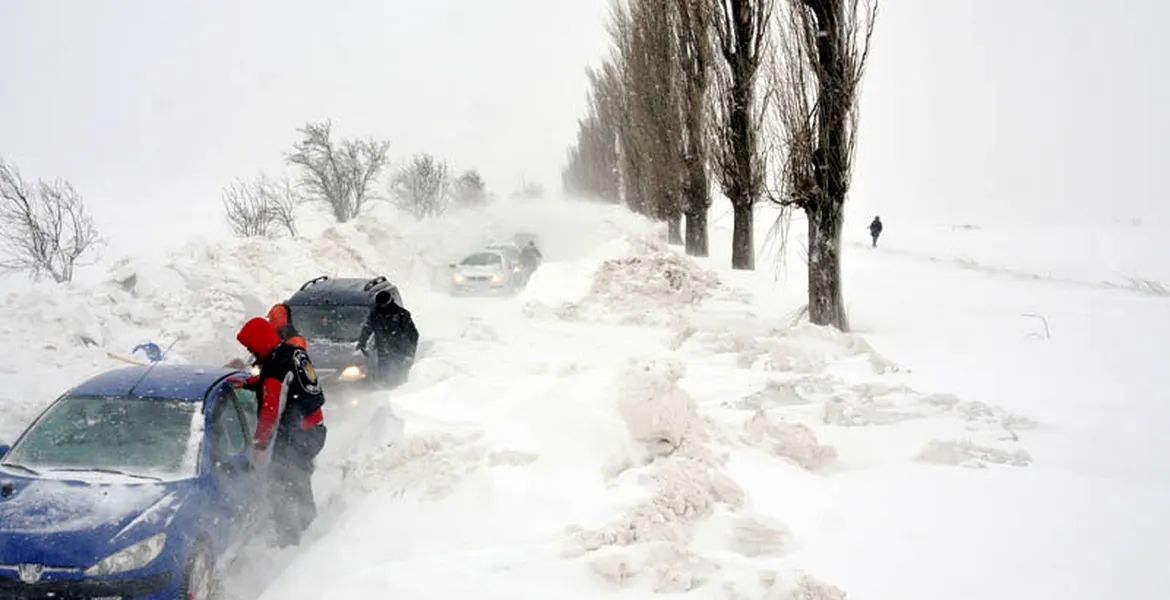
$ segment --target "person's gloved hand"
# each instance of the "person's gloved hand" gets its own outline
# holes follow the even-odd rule
[[[355,346],[355,352],[358,353],[365,355],[367,351],[366,352],[366,348],[363,344],[359,343]]]
[[[247,384],[244,379],[237,377],[231,377],[226,380],[233,388],[240,388]]]

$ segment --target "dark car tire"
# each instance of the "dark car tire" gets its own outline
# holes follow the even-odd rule
[[[185,569],[180,591],[180,597],[184,600],[216,600],[220,597],[214,570],[214,563],[209,552],[201,544],[194,549]]]

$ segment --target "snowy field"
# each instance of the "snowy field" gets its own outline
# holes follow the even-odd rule
[[[758,272],[729,271],[730,215],[713,208],[712,258],[693,262],[659,240],[660,230],[616,207],[552,202],[455,215],[445,222],[417,223],[386,210],[339,227],[306,227],[306,239],[273,243],[195,240],[177,252],[110,262],[70,287],[20,285],[0,300],[0,332],[12,353],[0,367],[0,440],[9,440],[55,396],[84,377],[118,365],[105,355],[150,340],[177,343],[170,360],[221,362],[237,354],[235,328],[316,275],[385,274],[400,283],[425,345],[409,383],[392,393],[326,407],[331,436],[316,479],[321,515],[302,547],[276,553],[258,550],[225,576],[232,599],[297,600],[364,597],[416,599],[642,598],[686,592],[692,598],[806,600],[841,598],[923,600],[1170,598],[1170,519],[1162,512],[1170,503],[1170,368],[1170,266],[1161,230],[1135,223],[1045,229],[889,220],[878,249],[870,249],[863,223],[849,223],[845,252],[845,292],[855,334],[840,334],[799,323],[805,276],[799,250],[804,222],[793,223],[791,252],[782,265],[772,264],[767,210],[760,213]],[[503,299],[449,298],[436,286],[448,261],[486,241],[520,229],[540,233],[547,261],[521,296]]]

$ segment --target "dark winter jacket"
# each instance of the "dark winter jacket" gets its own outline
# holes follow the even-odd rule
[[[249,378],[243,385],[259,393],[258,423],[254,439],[257,449],[266,449],[272,441],[275,428],[277,439],[295,440],[299,432],[311,429],[323,423],[323,407],[325,397],[307,354],[303,349],[282,341],[272,324],[265,319],[256,318],[247,322],[237,335],[237,340],[258,358],[259,374]]]
[[[879,218],[875,218],[869,226],[870,234],[875,237],[879,235],[882,231],[883,225]]]
[[[532,245],[528,245],[521,250],[520,259],[521,263],[526,267],[531,269],[536,267],[542,259],[542,255],[536,247]]]
[[[409,311],[393,302],[377,305],[371,310],[359,335],[358,348],[364,350],[373,335],[375,343],[375,350],[380,360],[386,359],[413,362],[417,348],[419,334]]]

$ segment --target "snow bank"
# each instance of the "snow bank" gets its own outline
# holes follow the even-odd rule
[[[264,314],[272,304],[290,296],[303,282],[323,274],[335,277],[385,275],[401,287],[406,306],[416,309],[427,300],[436,267],[465,250],[520,230],[538,233],[551,260],[561,256],[575,257],[600,240],[627,232],[651,230],[654,226],[616,207],[552,201],[522,204],[504,201],[478,210],[454,212],[443,220],[417,221],[381,204],[349,223],[335,225],[313,208],[302,217],[303,237],[291,239],[192,240],[174,252],[116,259],[103,274],[90,273],[73,284],[31,284],[0,299],[0,333],[17,355],[0,369],[7,383],[1,395],[0,439],[14,435],[45,405],[75,382],[123,364],[111,359],[109,353],[127,355],[136,345],[152,340],[165,348],[173,343],[168,361],[222,364],[241,353],[233,335],[247,318]]]
[[[695,306],[712,297],[723,288],[718,276],[682,255],[678,250],[669,246],[658,236],[648,234],[628,235],[593,254],[587,263],[588,268],[546,275],[539,273],[533,279],[534,290],[526,295],[528,315],[550,315],[573,320],[631,325],[678,325],[686,321],[686,316]]]
[[[236,240],[212,246],[194,242],[168,256],[155,258],[129,258],[115,263],[102,282],[91,285],[40,285],[23,294],[14,294],[0,301],[0,310],[7,316],[0,321],[0,334],[22,350],[21,369],[13,374],[7,393],[24,396],[5,412],[0,433],[18,428],[56,395],[83,378],[120,365],[106,353],[126,354],[136,345],[152,340],[164,347],[175,345],[166,358],[171,361],[223,364],[240,353],[234,334],[247,318],[264,314],[270,305],[287,297],[305,281],[319,275],[356,276],[379,274],[408,281],[413,267],[390,226],[361,221],[327,229],[320,237],[310,240]],[[403,293],[409,303],[409,288]]]
[[[678,383],[685,374],[685,364],[674,359],[641,357],[631,361],[618,375],[611,395],[633,441],[627,452],[607,460],[603,473],[616,485],[630,485],[648,489],[649,496],[612,521],[594,528],[575,524],[566,531],[578,551],[586,554],[591,571],[609,583],[661,593],[689,592],[707,586],[757,597],[800,598],[802,593],[834,594],[828,586],[820,593],[811,578],[789,573],[782,577],[766,563],[767,559],[784,555],[791,543],[791,534],[782,523],[749,510],[745,490],[724,471],[731,442],[712,420],[702,417],[694,400]],[[729,531],[722,543],[714,546],[695,543],[705,520]]]

